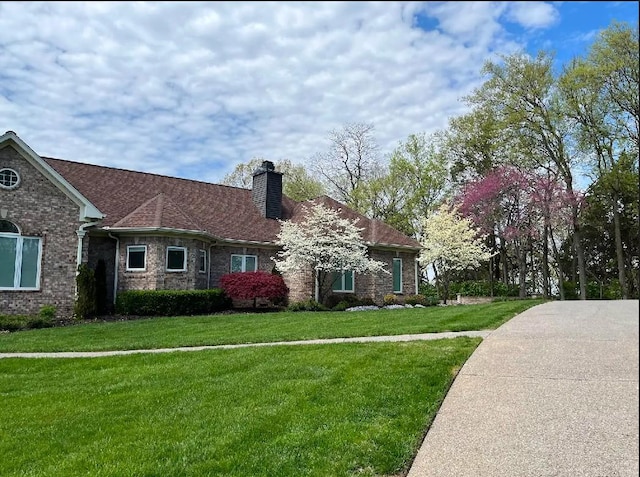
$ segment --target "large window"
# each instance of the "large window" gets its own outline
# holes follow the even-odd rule
[[[142,271],[146,270],[146,255],[147,249],[146,245],[132,245],[127,247],[127,254],[126,271]]]
[[[231,272],[255,272],[257,269],[257,256],[253,255],[237,255],[233,254],[235,255],[231,255]]]
[[[167,248],[166,266],[166,270],[175,272],[180,271],[185,271],[187,268],[187,250],[185,247],[169,246]]]
[[[353,271],[346,270],[341,272],[334,272],[333,276],[332,289],[335,292],[341,292],[346,293],[354,291],[354,280]]]
[[[201,273],[206,273],[207,269],[207,251],[202,249],[201,248],[198,252],[198,271]]]
[[[402,259],[398,258],[394,258],[393,261],[393,293],[403,293],[402,268]]]
[[[0,289],[9,290],[39,290],[41,256],[42,252],[42,246],[41,239],[37,237],[27,237],[20,235],[17,227],[9,221],[0,220]]]

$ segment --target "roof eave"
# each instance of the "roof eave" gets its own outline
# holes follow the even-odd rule
[[[181,229],[166,227],[123,227],[103,226],[98,230],[103,230],[110,233],[115,233],[129,235],[151,234],[168,235],[191,235],[204,237],[212,241],[219,241],[220,239],[206,231],[200,230]]]
[[[375,243],[367,242],[366,245],[372,248],[388,250],[402,250],[414,252],[418,252],[422,251],[420,246],[399,245],[400,244],[383,243],[377,242]]]
[[[188,235],[204,237],[211,241],[214,241],[220,244],[260,246],[265,247],[278,247],[276,243],[271,241],[259,241],[225,238],[217,237],[206,231],[200,230],[181,229],[166,227],[125,227],[103,226],[98,229],[109,233],[114,233],[128,235],[154,234],[163,235]]]

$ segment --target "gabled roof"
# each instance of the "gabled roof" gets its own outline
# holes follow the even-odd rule
[[[280,226],[278,221],[262,217],[258,209],[253,202],[250,190],[198,181],[49,158],[44,158],[48,163],[102,210],[107,214],[102,225],[114,229],[160,228],[186,230],[203,233],[223,240],[234,241],[267,243],[276,241]],[[283,219],[289,218],[295,202],[283,196]]]
[[[280,229],[279,221],[263,217],[253,202],[251,190],[204,182],[49,158],[42,159],[107,215],[101,226],[114,230],[146,230],[152,229],[192,231],[230,242],[275,243]],[[369,245],[395,248],[420,249],[419,243],[380,221],[369,219],[327,196],[300,203],[283,195],[282,204],[282,219],[298,221],[304,218],[305,206],[318,203],[340,211],[341,216],[357,221],[357,225],[363,229],[363,238]]]
[[[0,138],[0,149],[6,145],[10,145],[22,155],[22,157],[48,179],[72,201],[80,207],[79,220],[84,221],[89,221],[102,219],[105,215],[94,204],[55,170],[12,131],[6,131]]]
[[[114,228],[172,228],[176,229],[197,231],[205,229],[168,196],[162,192],[155,196],[143,204],[114,224]]]

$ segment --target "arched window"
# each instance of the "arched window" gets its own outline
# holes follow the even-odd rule
[[[0,290],[35,290],[39,289],[42,248],[41,243],[41,238],[22,236],[18,227],[10,221],[0,219]]]
[[[17,226],[11,222],[7,220],[0,220],[0,233],[14,233],[18,234],[19,230]]]

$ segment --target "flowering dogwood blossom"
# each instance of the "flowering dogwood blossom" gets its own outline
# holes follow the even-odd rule
[[[419,257],[419,262],[425,267],[430,264],[434,264],[443,288],[442,299],[446,302],[451,272],[479,266],[491,257],[491,253],[483,243],[483,239],[471,220],[461,216],[456,207],[449,211],[446,206],[441,206],[439,210],[428,218],[423,219],[423,235],[421,242],[423,248]]]
[[[319,204],[307,208],[305,218],[301,222],[281,221],[281,228],[277,242],[282,248],[273,259],[279,272],[295,272],[311,268],[316,274],[316,300],[318,300],[329,276],[336,272],[349,271],[361,273],[386,271],[384,263],[369,258],[367,247],[362,237],[362,230],[354,221],[341,217],[337,211]]]

